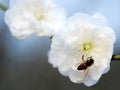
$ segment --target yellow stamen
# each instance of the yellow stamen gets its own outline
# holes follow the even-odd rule
[[[84,43],[83,46],[84,51],[91,50],[93,48],[93,44],[90,42],[86,43]]]

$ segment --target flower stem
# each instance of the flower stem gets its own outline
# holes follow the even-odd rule
[[[120,55],[113,55],[111,60],[114,61],[120,61]]]
[[[9,8],[4,5],[0,3],[0,8],[5,11]]]
[[[52,40],[53,36],[51,36],[50,39],[50,43],[52,43]]]

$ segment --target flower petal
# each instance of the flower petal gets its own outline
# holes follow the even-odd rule
[[[70,70],[69,73],[69,77],[72,82],[77,83],[82,83],[83,79],[84,79],[83,72],[84,71],[78,71]]]
[[[97,83],[99,81],[97,80],[93,80],[89,74],[84,78],[83,83],[87,86],[91,86]]]

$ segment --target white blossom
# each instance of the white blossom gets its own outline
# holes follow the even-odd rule
[[[65,23],[66,19],[66,15],[65,11],[52,0],[17,0],[16,3],[16,4],[6,11],[5,16],[5,21],[8,26],[9,26],[10,30],[12,33],[12,35],[18,38],[25,38],[34,33],[35,33],[40,36],[42,36],[49,37],[53,35],[61,29]],[[12,0],[9,1],[12,2]]]
[[[82,13],[76,13],[76,14],[69,18],[69,19],[66,26],[55,35],[52,40],[51,49],[49,53],[49,63],[50,63],[54,66],[52,67],[57,67],[59,71],[62,75],[68,76],[72,82],[77,83],[83,83],[87,86],[91,86],[97,83],[97,82],[100,78],[102,74],[109,72],[111,59],[113,52],[113,45],[115,41],[115,35],[113,31],[107,24],[107,22],[104,16],[100,14],[95,14],[92,16]],[[91,59],[93,61],[86,64],[86,62]],[[81,70],[78,69],[82,68]],[[92,65],[87,65],[90,64]]]

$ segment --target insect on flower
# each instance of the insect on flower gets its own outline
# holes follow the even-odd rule
[[[84,54],[82,57],[83,64],[82,62],[77,68],[77,70],[85,70],[89,67],[94,64],[94,61],[92,57],[88,57],[86,61],[84,58]]]
[[[85,76],[86,76],[89,70],[89,67],[93,65],[94,63],[94,61],[92,57],[88,57],[86,61],[84,58],[84,54],[82,57],[82,59],[83,63],[80,63],[78,67],[77,66],[77,70],[85,70],[83,74]]]

